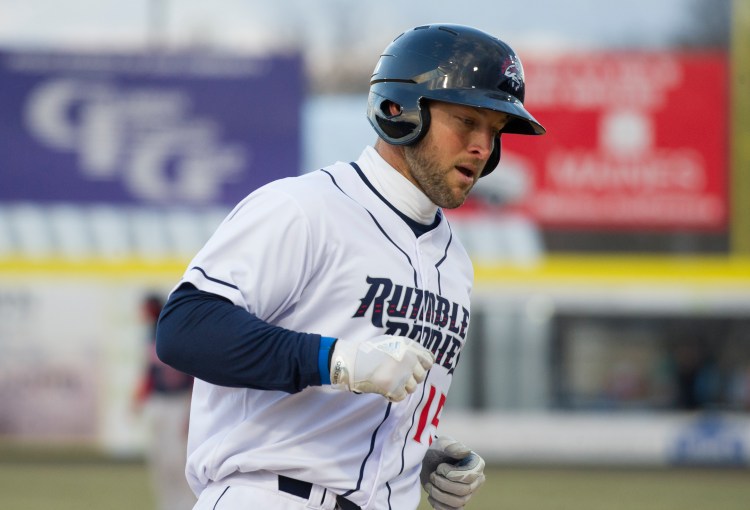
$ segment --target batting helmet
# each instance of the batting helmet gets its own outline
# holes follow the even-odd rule
[[[389,143],[397,145],[412,145],[425,135],[429,127],[430,114],[423,100],[434,100],[493,110],[507,114],[511,117],[500,133],[543,134],[547,131],[523,106],[525,91],[523,68],[519,57],[506,43],[482,31],[466,26],[451,24],[437,24],[417,27],[400,35],[387,47],[377,63],[371,79],[368,101],[368,119],[380,137]],[[493,171],[500,159],[501,144],[499,134],[492,153],[481,175],[486,175]],[[391,102],[400,106],[400,112],[392,116],[388,107]]]

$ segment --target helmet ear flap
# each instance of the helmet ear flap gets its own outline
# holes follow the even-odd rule
[[[501,154],[501,134],[498,134],[492,153],[485,166],[481,174],[480,173],[480,178],[485,176],[491,173],[498,165],[500,160]]]
[[[371,90],[368,100],[368,119],[380,137],[392,145],[411,145],[423,137],[429,125],[430,120],[429,109],[423,106],[421,100],[417,99],[411,104],[404,104],[387,98]],[[398,109],[398,113],[393,113],[391,108],[394,104]]]
[[[403,111],[402,106],[388,99],[383,99],[377,107],[379,111],[377,112],[376,117],[378,124],[386,135],[390,138],[396,140],[401,140],[410,136],[418,127],[410,122],[398,119]],[[395,105],[399,112],[394,114],[391,107]]]
[[[423,100],[419,100],[419,108],[420,124],[417,132],[415,137],[408,143],[411,145],[415,144],[425,136],[430,126],[431,118],[429,104]]]

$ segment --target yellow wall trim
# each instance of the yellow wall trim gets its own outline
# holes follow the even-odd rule
[[[750,287],[750,258],[704,257],[610,256],[592,256],[558,255],[545,258],[538,264],[525,267],[491,264],[475,264],[475,278],[478,283],[558,283],[573,284],[608,283],[625,284],[629,283],[668,284],[682,283],[691,284],[717,284],[721,285]]]
[[[750,287],[750,257],[698,257],[587,255],[554,255],[544,258],[537,264],[522,266],[483,262],[475,264],[475,278],[478,283],[564,283],[568,284],[589,283],[697,283]],[[129,279],[142,277],[179,280],[190,261],[171,259],[151,261],[135,259],[124,259],[120,261],[91,260],[73,261],[62,259],[31,260],[19,259],[0,259],[0,277],[25,277],[34,275],[48,277],[118,278]]]

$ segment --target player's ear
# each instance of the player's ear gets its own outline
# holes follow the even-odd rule
[[[381,107],[386,114],[390,117],[394,117],[399,115],[402,111],[401,106],[396,103],[392,101],[384,101],[384,103]]]

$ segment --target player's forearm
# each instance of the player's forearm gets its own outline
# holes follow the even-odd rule
[[[219,296],[198,290],[188,284],[174,292],[162,311],[157,330],[157,354],[162,361],[179,370],[211,383],[224,386],[286,391],[290,393],[298,392],[308,386],[321,384],[319,363],[320,335],[294,332],[269,324]]]

